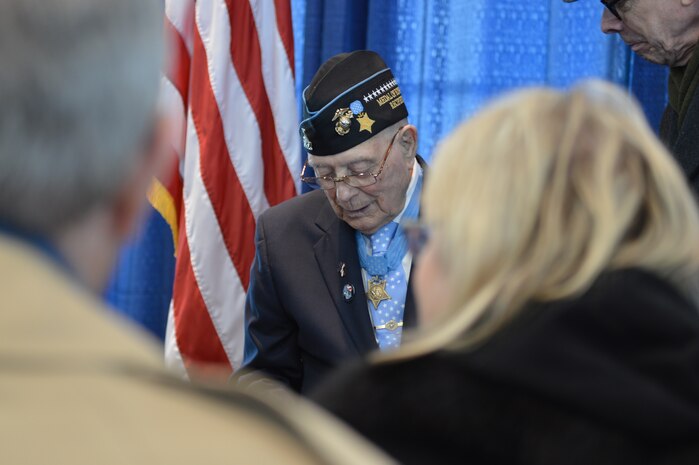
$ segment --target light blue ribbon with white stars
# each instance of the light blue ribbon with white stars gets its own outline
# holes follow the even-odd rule
[[[362,235],[357,232],[357,246],[361,264],[370,276],[380,276],[385,280],[386,290],[392,299],[380,301],[378,307],[374,307],[372,303],[367,303],[370,314],[378,347],[382,350],[389,350],[399,347],[402,336],[402,325],[407,293],[407,280],[406,273],[402,265],[402,261],[407,251],[407,240],[403,231],[396,222],[390,222],[371,236],[372,255],[368,255]],[[402,216],[409,219],[416,219],[418,215],[422,183],[422,175],[418,175],[418,179],[410,200]]]
[[[380,256],[369,255],[366,249],[362,233],[356,230],[356,239],[360,265],[371,276],[383,276],[387,275],[389,271],[396,269],[401,263],[408,249],[408,243],[407,238],[402,228],[398,228],[394,236],[391,240],[386,253]],[[419,211],[422,182],[422,176],[419,176],[413,194],[405,211],[402,218],[417,219]]]

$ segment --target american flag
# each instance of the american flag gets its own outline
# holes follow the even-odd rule
[[[163,78],[163,100],[176,120],[173,142],[173,180],[166,184],[156,182],[151,192],[151,201],[172,227],[176,245],[176,272],[166,334],[165,353],[167,364],[187,377],[197,368],[215,366],[230,371],[240,367],[243,357],[245,295],[255,251],[254,240],[256,218],[267,208],[295,195],[300,187],[292,175],[300,166],[297,108],[294,91],[293,42],[290,0],[166,0],[165,29],[171,49],[171,59]]]

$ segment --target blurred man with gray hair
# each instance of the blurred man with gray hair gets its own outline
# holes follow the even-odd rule
[[[696,46],[699,41],[699,0],[601,0],[602,4],[606,7],[601,20],[601,30],[607,34],[618,34],[633,51],[647,60],[670,68],[670,78],[668,84],[669,100],[660,127],[660,137],[670,150],[680,165],[695,194],[699,194],[699,95],[696,91],[699,80],[699,51]],[[563,0],[570,3],[577,0]]]
[[[167,129],[156,108],[163,47],[161,2],[157,0],[3,0],[0,4],[0,324],[0,464],[277,463],[384,463],[381,456],[334,422],[307,406],[283,409],[236,392],[214,392],[182,384],[161,371],[160,347],[107,311],[97,297],[108,278],[120,246],[136,226],[143,213],[146,190],[166,153]]]

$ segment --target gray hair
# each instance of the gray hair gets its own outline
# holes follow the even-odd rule
[[[157,98],[163,46],[161,1],[157,0],[1,0],[0,5],[0,221],[30,232],[49,235],[72,223],[93,207],[111,199],[134,167],[138,155],[152,129]]]

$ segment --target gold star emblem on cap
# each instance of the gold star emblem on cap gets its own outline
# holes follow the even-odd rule
[[[387,283],[385,279],[381,279],[376,275],[369,280],[368,285],[369,289],[368,290],[367,297],[373,304],[376,309],[378,309],[378,305],[383,301],[387,300],[391,300],[391,296],[387,293],[386,288]]]
[[[372,119],[365,113],[367,112],[363,112],[356,118],[360,125],[360,132],[365,130],[371,133],[372,133],[372,127],[375,122],[376,121]]]

